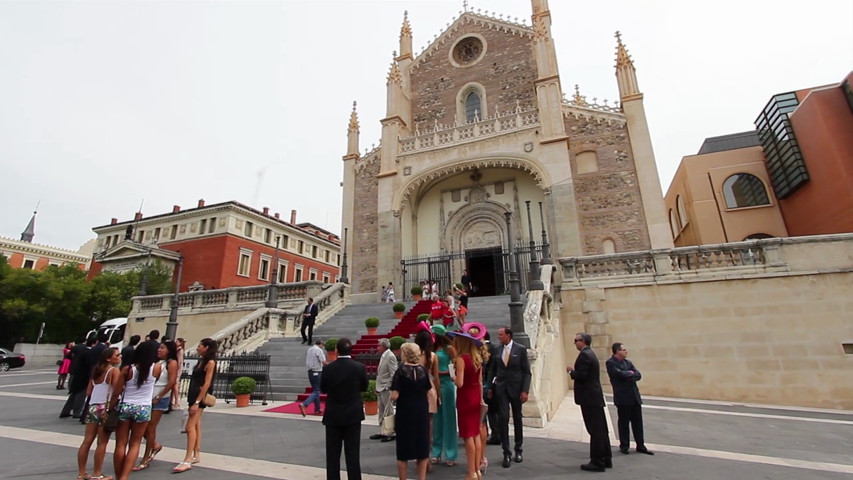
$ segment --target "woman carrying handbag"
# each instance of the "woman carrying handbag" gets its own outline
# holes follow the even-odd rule
[[[78,450],[78,479],[105,480],[112,480],[112,477],[103,475],[102,470],[107,446],[111,433],[103,428],[107,415],[107,407],[113,394],[113,383],[119,375],[117,367],[121,362],[121,356],[117,348],[108,348],[101,352],[98,363],[95,367],[87,389],[87,394],[89,398],[89,410],[85,412],[86,420],[85,435],[82,443]],[[98,441],[94,458],[93,472],[91,476],[86,474],[86,465],[90,448],[96,437]]]
[[[173,468],[173,473],[182,473],[191,469],[192,465],[200,462],[200,451],[202,435],[202,428],[201,423],[203,410],[208,406],[204,402],[206,396],[210,395],[216,364],[217,343],[211,337],[200,340],[196,350],[200,358],[196,366],[191,373],[191,378],[187,396],[187,408],[189,415],[186,428],[187,432],[187,447],[183,461]]]

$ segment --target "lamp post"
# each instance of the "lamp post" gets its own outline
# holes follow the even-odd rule
[[[508,263],[510,269],[509,273],[510,293],[510,303],[508,304],[510,312],[510,326],[513,331],[513,340],[526,347],[530,346],[529,338],[524,331],[523,310],[524,305],[520,298],[520,282],[518,276],[517,270],[514,266],[514,255],[512,243],[511,222],[511,212],[504,212],[507,226],[507,243],[509,255]]]
[[[545,228],[544,220],[543,207],[543,202],[538,202],[539,206],[540,214],[540,219],[542,230],[542,255],[541,264],[545,265],[549,265],[553,264],[553,260],[550,256],[550,246],[548,242],[547,235]]]
[[[166,336],[173,340],[177,337],[177,330],[178,324],[177,320],[178,312],[179,292],[182,274],[183,257],[179,252],[177,281],[175,285],[174,294],[171,304],[169,319],[166,324]]]
[[[347,253],[347,240],[348,228],[344,228],[343,256],[342,261],[340,282],[348,284],[349,282],[348,276]]]
[[[544,284],[541,279],[540,266],[536,256],[532,225],[532,221],[530,213],[530,200],[525,201],[527,210],[529,231],[530,260],[529,264],[531,279],[527,290],[544,290]]]
[[[276,243],[275,248],[274,261],[270,269],[270,283],[268,289],[267,301],[265,303],[265,307],[269,308],[273,308],[277,307],[277,295],[278,263],[278,253],[280,238],[280,236],[276,236],[275,239]]]

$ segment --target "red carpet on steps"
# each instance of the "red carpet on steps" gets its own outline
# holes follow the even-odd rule
[[[417,318],[420,314],[429,313],[432,302],[425,299],[418,302],[410,309],[393,329],[389,333],[380,335],[364,335],[353,345],[352,354],[369,353],[376,350],[379,338],[390,338],[396,336],[400,336],[406,338],[413,334],[418,323]]]
[[[299,407],[300,402],[293,402],[288,404],[283,405],[269,409],[263,410],[265,412],[280,413],[300,415],[301,417],[301,413]],[[314,407],[313,404],[307,407],[307,415],[312,416],[314,411]],[[325,410],[325,405],[321,402],[321,412]]]

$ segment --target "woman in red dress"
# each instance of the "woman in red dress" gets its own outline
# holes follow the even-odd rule
[[[63,350],[63,357],[59,366],[58,373],[58,382],[56,388],[58,390],[65,389],[65,384],[70,370],[71,360],[70,351],[74,344],[71,342],[67,344]]]
[[[485,326],[477,322],[469,322],[463,326],[463,332],[448,332],[454,339],[454,344],[457,354],[455,361],[457,394],[457,407],[458,429],[460,438],[464,438],[467,468],[466,480],[478,480],[482,477],[479,468],[479,460],[482,456],[483,446],[480,436],[480,427],[482,415],[482,366],[485,362],[484,356],[480,348],[482,340],[486,333]]]

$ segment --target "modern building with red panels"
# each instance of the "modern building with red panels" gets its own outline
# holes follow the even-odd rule
[[[271,282],[274,274],[278,283],[316,280],[330,283],[338,281],[340,240],[338,236],[309,223],[296,223],[296,210],[292,211],[289,223],[281,220],[278,214],[270,214],[268,207],[260,211],[233,201],[209,205],[200,199],[196,208],[183,210],[175,205],[172,212],[145,218],[140,212],[131,220],[120,222],[114,218],[110,224],[93,228],[98,237],[90,274],[90,279],[104,271],[124,271],[141,268],[149,262],[158,261],[172,268],[181,263],[181,291],[192,289],[209,289],[259,285]]]

